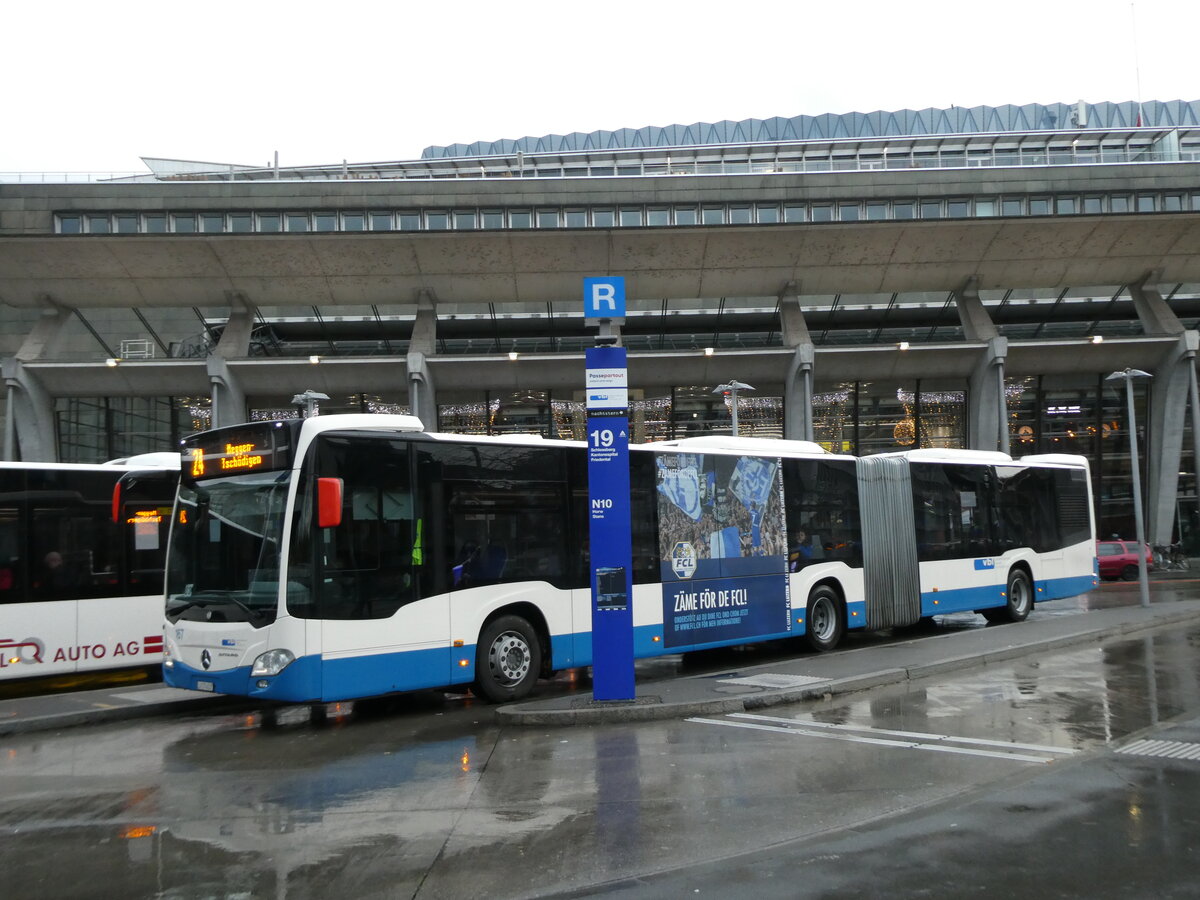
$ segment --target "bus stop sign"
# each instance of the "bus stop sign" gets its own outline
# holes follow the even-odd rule
[[[593,698],[598,701],[633,700],[635,695],[631,590],[632,586],[630,500],[628,397],[626,354],[624,347],[599,347],[586,349],[586,395],[588,462],[590,559],[592,590],[592,642]]]
[[[625,315],[625,280],[623,276],[584,277],[584,306],[585,322],[604,319],[623,319]]]

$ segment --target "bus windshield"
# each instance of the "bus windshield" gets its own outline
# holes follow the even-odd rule
[[[181,619],[220,622],[247,622],[259,628],[274,621],[277,610],[281,538],[289,475],[288,471],[254,473],[181,485],[169,547],[166,616],[173,622]]]

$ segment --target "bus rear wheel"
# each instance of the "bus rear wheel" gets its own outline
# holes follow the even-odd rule
[[[1033,606],[1033,590],[1029,575],[1023,569],[1015,568],[1009,574],[1006,589],[1006,602],[1004,606],[980,611],[990,623],[1014,623],[1024,621],[1028,616]]]
[[[839,644],[844,634],[846,626],[844,607],[838,592],[828,585],[817,585],[809,595],[805,619],[806,625],[806,632],[803,638],[805,645],[810,649],[817,652],[824,652],[832,650]]]
[[[498,703],[522,699],[530,693],[539,675],[541,667],[541,645],[534,627],[522,617],[506,614],[488,622],[482,630],[477,646],[475,690],[487,700]]]

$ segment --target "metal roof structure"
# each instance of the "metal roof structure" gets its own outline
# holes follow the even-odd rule
[[[423,159],[532,153],[547,153],[728,144],[875,138],[889,137],[1073,130],[1119,130],[1144,127],[1167,128],[1200,127],[1200,101],[1175,101],[1030,104],[1018,105],[936,108],[754,119],[597,131],[427,147],[422,154]]]

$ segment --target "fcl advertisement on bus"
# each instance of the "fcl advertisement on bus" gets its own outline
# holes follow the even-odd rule
[[[787,633],[791,628],[781,470],[778,459],[701,454],[661,455],[656,462],[660,565],[663,584],[664,645],[668,647],[751,639],[762,635]]]

